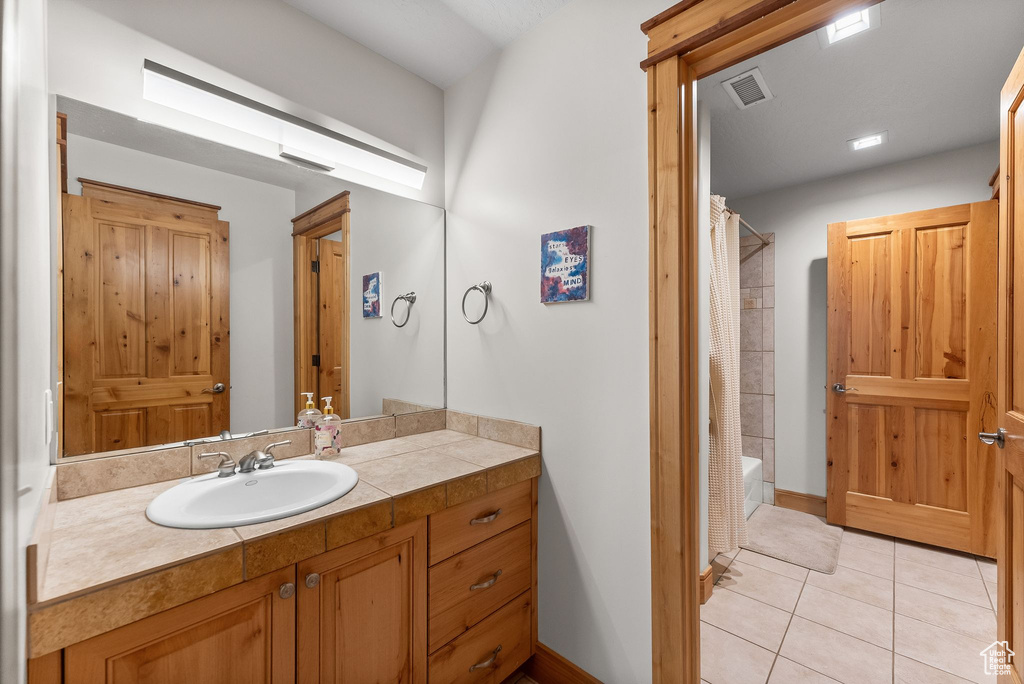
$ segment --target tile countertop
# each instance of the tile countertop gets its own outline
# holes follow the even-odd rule
[[[345,448],[333,460],[352,466],[361,480],[350,493],[332,503],[293,517],[241,527],[204,530],[168,528],[149,522],[144,510],[155,496],[178,483],[179,479],[56,502],[48,557],[35,610],[235,547],[243,548],[242,581],[377,532],[373,524],[332,531],[332,522],[344,523],[348,513],[375,508],[381,511],[388,528],[398,525],[540,474],[539,451],[445,429]],[[301,532],[311,544],[298,537],[285,539],[290,532]]]

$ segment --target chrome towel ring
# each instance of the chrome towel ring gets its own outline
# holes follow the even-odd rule
[[[467,288],[462,300],[462,312],[466,321],[472,325],[475,325],[481,322],[487,314],[489,302],[489,295],[492,289],[491,283],[487,280]],[[470,320],[465,309],[466,300],[469,294],[475,290],[481,292],[484,296],[485,306],[483,312],[477,320]]]
[[[405,294],[397,296],[393,301],[391,308],[391,321],[396,327],[401,328],[407,324],[411,316],[411,309],[416,300],[416,292],[410,292]],[[405,319],[401,325],[396,322],[394,312],[395,306],[400,299],[407,303]]]

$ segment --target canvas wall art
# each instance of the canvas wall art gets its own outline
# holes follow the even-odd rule
[[[541,303],[551,303],[585,301],[589,299],[590,278],[590,226],[582,226],[541,235]]]
[[[382,286],[380,272],[363,275],[362,288],[362,306],[364,318],[381,318],[381,312]]]

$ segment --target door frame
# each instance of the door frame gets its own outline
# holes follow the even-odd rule
[[[318,240],[341,230],[346,247],[345,256],[347,275],[350,262],[350,192],[346,190],[330,198],[292,219],[293,253],[294,343],[294,381],[293,394],[296,415],[304,405],[298,393],[306,388],[318,387],[318,367],[313,365],[312,356],[319,349],[318,310],[316,273],[311,269],[311,263],[318,261]],[[348,331],[349,320],[343,322],[342,357],[345,361],[343,369],[341,401],[334,411],[344,418],[348,418],[350,409],[350,343]]]
[[[818,29],[851,12],[877,4],[882,0],[683,0],[640,25],[648,40],[647,56],[640,65],[647,75],[649,202],[649,301],[652,635],[653,682],[700,682],[699,575],[699,481],[697,355],[697,206],[699,173],[693,93],[698,80]]]

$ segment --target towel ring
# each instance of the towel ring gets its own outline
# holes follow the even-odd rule
[[[410,292],[405,294],[397,296],[393,301],[391,308],[391,322],[398,328],[402,328],[408,323],[411,316],[411,309],[416,300],[416,292]],[[397,323],[394,312],[395,306],[400,299],[407,303],[407,314],[402,324]]]
[[[490,281],[485,281],[472,286],[466,290],[462,300],[462,312],[466,321],[472,325],[479,324],[487,314],[489,302],[489,295],[492,289]],[[483,312],[477,320],[470,320],[466,312],[465,307],[466,300],[469,294],[475,290],[480,292],[484,295],[485,301],[485,306]]]

